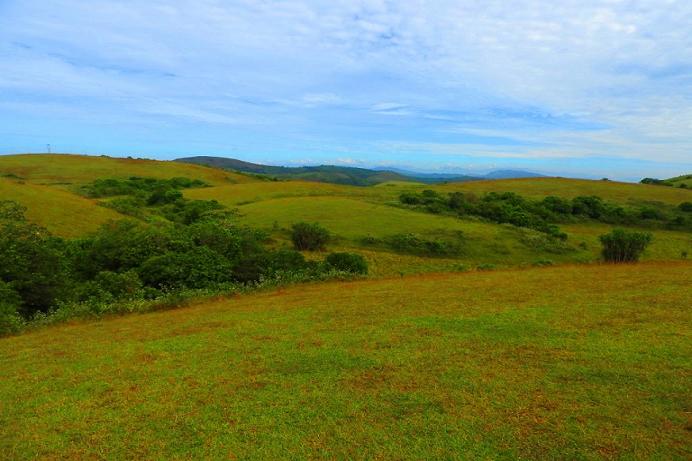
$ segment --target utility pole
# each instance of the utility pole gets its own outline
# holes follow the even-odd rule
[[[47,151],[50,155],[51,151],[51,145],[49,144],[47,144]]]

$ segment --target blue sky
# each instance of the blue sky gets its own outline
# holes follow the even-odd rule
[[[191,155],[218,155],[276,164],[348,164],[362,166],[392,166],[431,171],[479,171],[504,168],[525,168],[546,173],[634,179],[644,176],[666,177],[692,171],[692,2],[688,0],[597,1],[475,0],[439,1],[333,0],[329,1],[113,0],[0,0],[0,153],[44,151],[49,142],[55,151],[140,156],[165,159]]]

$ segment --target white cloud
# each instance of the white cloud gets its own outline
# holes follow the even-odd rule
[[[123,2],[114,0],[12,0],[0,3],[0,95],[31,107],[36,98],[49,98],[51,104],[84,105],[85,112],[97,103],[127,114],[177,117],[215,124],[245,123],[265,126],[293,139],[313,136],[316,130],[333,145],[348,145],[350,136],[367,136],[371,146],[394,139],[394,145],[413,145],[453,155],[461,144],[468,155],[523,156],[527,157],[607,155],[664,161],[690,161],[692,111],[692,2],[684,0],[561,1],[531,0],[452,0],[391,2],[384,0],[285,1],[157,0]],[[458,140],[463,135],[490,135],[536,144],[527,147]],[[529,125],[492,115],[494,109],[516,111],[518,118],[531,118]],[[458,118],[458,113],[482,115]]]

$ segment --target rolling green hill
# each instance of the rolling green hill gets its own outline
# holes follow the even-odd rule
[[[692,189],[692,174],[686,174],[688,175],[683,175],[676,177],[667,179],[666,182],[675,187],[682,187]]]
[[[210,166],[224,169],[271,176],[276,178],[323,182],[346,185],[363,186],[368,186],[390,181],[400,181],[430,183],[450,181],[457,181],[478,180],[478,177],[463,175],[446,175],[422,174],[376,169],[370,169],[329,165],[291,167],[256,164],[236,159],[220,157],[199,156],[176,159],[175,161],[179,162]],[[497,173],[501,175],[514,174],[506,171]]]
[[[160,178],[183,177],[193,177],[214,184],[239,183],[253,181],[245,176],[222,170],[202,166],[150,160],[145,159],[117,158],[102,156],[70,155],[63,154],[25,154],[21,155],[0,155],[0,175],[39,184],[64,186],[87,183],[100,178],[125,178],[133,176]]]
[[[68,237],[77,237],[95,230],[102,224],[112,219],[119,219],[123,216],[112,210],[98,205],[96,201],[85,198],[60,188],[14,180],[0,177],[0,200],[11,200],[19,203],[27,208],[27,215],[30,220],[46,228],[57,235]]]
[[[0,156],[0,184],[4,198],[13,199],[27,206],[29,218],[62,236],[73,237],[92,231],[105,221],[126,217],[102,205],[106,200],[88,199],[78,194],[78,186],[100,178],[127,178],[133,176],[160,178],[184,177],[203,180],[213,187],[183,190],[185,197],[197,200],[215,200],[231,209],[238,208],[238,223],[259,227],[268,231],[279,246],[288,244],[288,230],[293,223],[303,221],[319,221],[338,238],[329,247],[335,250],[359,251],[370,261],[374,276],[421,272],[455,270],[461,263],[471,267],[488,263],[503,265],[532,264],[537,261],[580,262],[597,260],[600,248],[597,236],[608,231],[609,226],[601,224],[578,224],[561,226],[570,238],[564,249],[546,246],[532,233],[509,226],[475,220],[432,215],[400,207],[398,197],[404,192],[432,189],[441,193],[459,191],[480,194],[487,192],[514,192],[533,199],[553,195],[570,198],[581,195],[596,195],[620,204],[658,203],[674,207],[684,201],[692,201],[692,190],[637,184],[556,178],[511,179],[428,185],[404,181],[390,181],[366,188],[309,181],[268,181],[220,169],[175,162],[64,155]],[[429,258],[413,255],[396,254],[380,245],[363,245],[364,237],[386,238],[391,235],[413,233],[432,238],[449,238],[460,230],[465,237],[464,252],[452,258]],[[644,259],[679,259],[684,252],[692,253],[691,234],[672,230],[654,230],[654,240]]]

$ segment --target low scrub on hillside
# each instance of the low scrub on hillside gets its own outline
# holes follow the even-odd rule
[[[490,192],[480,196],[470,193],[455,192],[444,195],[432,190],[425,190],[420,193],[405,193],[400,196],[400,203],[425,211],[438,214],[442,213],[460,216],[476,216],[498,223],[508,223],[516,226],[534,229],[558,239],[565,240],[568,236],[558,228],[557,224],[584,221],[596,221],[610,224],[633,225],[647,227],[659,227],[692,231],[692,219],[686,215],[687,207],[684,203],[677,207],[666,206],[660,203],[645,204],[626,207],[607,202],[596,196],[579,196],[570,200],[555,196],[549,196],[539,200],[531,200],[512,192]]]
[[[398,253],[409,254],[428,257],[450,257],[463,255],[465,239],[463,232],[459,231],[449,235],[443,235],[427,236],[414,233],[405,233],[395,234],[381,238],[377,238],[370,236],[361,239],[361,244],[366,246],[383,247]]]
[[[172,293],[190,290],[221,290],[278,279],[307,280],[339,273],[365,274],[368,266],[355,255],[328,256],[325,262],[308,261],[297,251],[286,249],[269,249],[266,244],[267,237],[263,232],[235,225],[231,220],[215,215],[205,215],[190,222],[176,219],[147,222],[132,219],[110,222],[91,235],[80,239],[66,240],[53,236],[45,229],[26,221],[23,206],[4,200],[0,205],[0,261],[0,334],[15,330],[23,323],[73,304],[92,305],[97,313],[109,310],[106,306],[118,302],[137,300],[153,300]]]
[[[127,179],[115,179],[111,178],[103,179],[98,179],[89,184],[85,185],[80,188],[80,192],[92,198],[97,198],[127,195],[134,195],[151,196],[152,193],[157,193],[159,197],[168,193],[182,189],[191,188],[208,187],[208,184],[198,179],[192,179],[181,177],[177,177],[169,179],[163,179],[136,177],[131,177]]]

